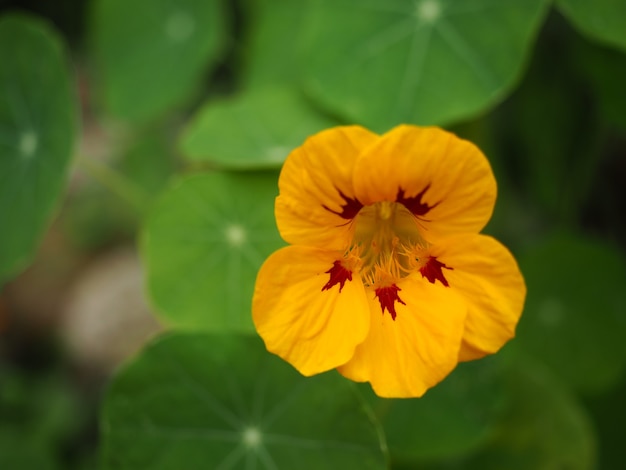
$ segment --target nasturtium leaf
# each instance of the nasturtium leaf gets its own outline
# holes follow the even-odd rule
[[[581,205],[586,203],[590,185],[594,178],[600,159],[590,154],[597,124],[597,116],[589,106],[589,97],[579,91],[586,87],[576,69],[579,58],[570,52],[571,43],[553,39],[548,33],[542,39],[542,47],[537,48],[528,67],[528,72],[520,85],[501,108],[509,125],[502,127],[500,133],[509,144],[505,158],[518,160],[517,179],[523,179],[529,195],[543,211],[558,222],[565,223],[570,222]],[[585,113],[578,112],[582,107],[587,109]],[[559,61],[554,60],[555,56],[561,57]]]
[[[622,0],[557,0],[556,3],[559,9],[572,23],[578,30],[592,39],[603,42],[608,45],[619,47],[626,51],[626,3]]]
[[[307,13],[307,4],[311,0],[246,0],[249,24],[249,31],[245,42],[243,80],[247,87],[263,87],[279,84],[292,84],[298,82],[300,78],[299,57],[302,25]]]
[[[524,313],[519,323],[516,340],[520,347],[551,368],[555,375],[577,390],[588,393],[605,390],[615,384],[626,370],[626,301],[624,295],[624,281],[626,277],[626,266],[623,255],[613,247],[572,235],[560,234],[545,239],[518,257],[521,269],[527,282],[528,294]]]
[[[142,236],[142,253],[146,271],[149,294],[161,318],[168,324],[191,329],[252,331],[251,302],[257,271],[267,256],[282,245],[274,220],[274,201],[277,191],[277,173],[216,173],[187,176],[175,182],[155,204],[145,224]]]
[[[203,73],[208,72],[218,59],[225,39],[226,14],[222,0],[137,0],[130,2],[123,0],[98,0],[94,3],[91,20],[93,51],[105,109],[117,117],[132,121],[144,121],[152,119],[185,100],[198,85]]]
[[[517,364],[507,374],[507,393],[510,397],[509,405],[503,415],[496,434],[491,441],[474,455],[460,459],[446,460],[428,465],[420,466],[420,470],[554,470],[558,469],[577,470],[592,470],[596,468],[596,444],[593,430],[589,416],[583,407],[567,389],[542,367],[536,364]]]
[[[260,339],[254,336],[178,333],[165,336],[150,345],[115,377],[105,399],[101,415],[104,469],[160,470],[197,469],[253,469],[342,470],[346,469],[375,470],[386,468],[385,445],[372,413],[358,394],[353,384],[334,372],[308,378],[302,376],[282,360],[266,351]]]
[[[38,469],[36,470],[61,469],[62,448],[76,433],[82,416],[80,402],[61,376],[43,373],[39,369],[38,374],[28,374],[21,370],[8,368],[5,361],[0,363],[0,469]]]
[[[11,429],[5,426],[0,426],[0,468],[7,469],[26,469],[49,470],[57,470],[61,468],[58,456],[55,453],[55,449],[37,440],[33,440],[29,434],[21,432],[21,429]]]
[[[50,26],[39,19],[21,14],[10,14],[0,18],[0,123],[0,285],[28,262],[49,222],[64,184],[73,147],[77,121],[76,108],[64,47],[59,36]]]
[[[504,2],[496,0],[423,0],[413,1],[393,0],[315,0],[305,22],[305,50],[301,55],[305,85],[312,96],[350,121],[363,124],[377,131],[384,131],[401,122],[424,124],[447,124],[475,115],[503,98],[513,85],[520,72],[549,4],[548,0],[512,0]]]
[[[467,453],[483,444],[496,430],[499,416],[506,402],[506,394],[502,386],[500,365],[497,358],[489,358],[484,360],[461,364],[441,383],[427,392],[424,397],[414,400],[399,400],[375,398],[372,393],[366,395],[382,425],[386,434],[391,458],[395,462],[423,461]]]
[[[612,124],[620,127],[622,131],[626,131],[626,95],[624,91],[624,83],[626,83],[626,53],[612,48],[598,46],[582,40],[576,42],[574,52],[576,59],[575,63],[578,67],[578,71],[590,84],[604,119]]]
[[[336,121],[324,116],[310,106],[296,90],[285,88],[272,88],[247,92],[235,98],[227,99],[220,102],[210,102],[201,109],[185,130],[181,139],[181,150],[186,157],[195,161],[206,161],[223,168],[243,169],[254,168],[275,168],[280,166],[292,149],[302,144],[307,137],[326,128],[336,125]]]
[[[626,400],[623,399],[626,395],[626,374],[622,376],[620,384],[607,393],[585,400],[585,402],[593,420],[598,443],[598,464],[595,468],[602,469],[610,469],[615,467],[617,463],[622,462],[624,457],[623,432],[624,417],[626,417]]]

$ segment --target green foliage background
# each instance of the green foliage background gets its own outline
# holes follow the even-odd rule
[[[55,2],[0,2],[0,289],[0,468],[256,469],[612,469],[624,467],[623,428],[626,385],[626,218],[626,2],[618,0],[237,0],[67,0]],[[478,144],[490,159],[500,187],[496,211],[486,231],[505,242],[516,255],[528,284],[528,301],[515,339],[494,357],[462,365],[420,400],[384,400],[333,372],[306,379],[263,349],[250,320],[250,303],[256,272],[267,255],[282,245],[272,216],[278,170],[290,150],[316,131],[342,123],[358,123],[381,133],[402,122],[442,126]],[[88,258],[108,247],[136,240],[145,272],[147,301],[166,330],[109,376],[81,383],[71,372],[78,359],[66,353],[54,328],[30,336],[28,324],[8,314],[8,292],[33,260],[53,221],[71,249]],[[104,161],[84,151],[92,128],[111,135]],[[78,170],[89,182],[77,194],[70,177]]]

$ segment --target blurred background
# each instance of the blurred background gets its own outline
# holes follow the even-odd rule
[[[278,171],[288,152],[319,129],[354,122],[381,133],[401,122],[442,126],[476,143],[489,158],[498,179],[499,195],[494,216],[487,229],[515,253],[528,284],[527,304],[515,339],[496,357],[463,366],[417,404],[383,405],[364,390],[384,428],[393,469],[614,469],[626,467],[626,265],[626,1],[524,0],[411,1],[163,0],[126,2],[119,0],[0,0],[0,246],[0,373],[0,469],[90,469],[100,467],[99,413],[107,386],[117,367],[163,329],[252,332],[249,308],[255,273],[265,256],[282,245],[271,215]],[[204,223],[203,203],[218,209]],[[229,315],[207,319],[207,306]]]

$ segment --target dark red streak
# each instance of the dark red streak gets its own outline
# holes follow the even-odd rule
[[[343,267],[340,260],[335,260],[332,266],[326,273],[330,274],[330,278],[328,282],[322,287],[321,291],[328,290],[334,286],[334,285],[339,284],[339,293],[342,290],[346,281],[352,281],[352,272],[349,270]]]
[[[377,296],[381,306],[382,311],[383,315],[386,309],[390,314],[392,319],[394,322],[396,317],[395,304],[396,301],[401,304],[406,305],[404,301],[398,297],[398,292],[402,290],[394,284],[386,287],[379,288],[375,290],[375,295]]]
[[[396,198],[396,202],[403,204],[413,215],[418,216],[422,216],[428,213],[432,208],[436,207],[440,203],[436,203],[432,206],[427,203],[422,201],[422,199],[427,190],[429,189],[430,185],[427,185],[422,191],[415,196],[409,197],[405,197],[405,191],[401,188],[399,188]]]
[[[345,219],[350,220],[354,218],[358,213],[363,206],[363,204],[355,198],[354,199],[347,196],[340,191],[338,191],[340,196],[345,202],[345,204],[341,205],[342,209],[341,211],[336,211],[332,210],[325,205],[322,206],[327,210]]]
[[[452,270],[453,268],[447,266],[439,261],[434,257],[431,256],[425,264],[420,269],[420,273],[430,282],[434,284],[436,280],[439,280],[444,286],[449,287],[449,284],[443,273],[442,268]]]

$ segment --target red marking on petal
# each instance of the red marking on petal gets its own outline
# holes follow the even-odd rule
[[[453,268],[447,266],[439,261],[434,257],[430,256],[428,260],[420,269],[420,273],[432,283],[434,284],[436,280],[439,280],[444,286],[449,287],[449,284],[444,275],[441,268],[452,270]]]
[[[395,304],[396,301],[404,305],[406,305],[404,301],[398,296],[398,292],[402,290],[394,284],[386,287],[379,288],[375,290],[375,295],[377,296],[380,303],[383,315],[386,309],[389,313],[394,321],[396,317]]]
[[[422,216],[429,212],[432,208],[436,207],[440,203],[436,203],[432,206],[427,203],[422,201],[422,199],[426,191],[429,189],[430,185],[427,185],[422,191],[415,196],[409,197],[405,197],[405,191],[401,188],[399,188],[396,198],[396,202],[403,204],[413,215],[418,216]]]
[[[336,211],[332,210],[325,205],[322,206],[327,210],[345,219],[351,220],[355,217],[363,206],[363,204],[355,198],[351,198],[347,196],[340,191],[338,191],[340,196],[345,202],[345,204],[341,205],[342,209],[341,211]]]
[[[351,281],[352,279],[352,272],[344,267],[342,265],[340,259],[333,262],[333,267],[325,272],[330,274],[330,278],[328,282],[322,287],[321,291],[328,290],[334,286],[334,285],[339,284],[339,293],[343,288],[346,280]]]

